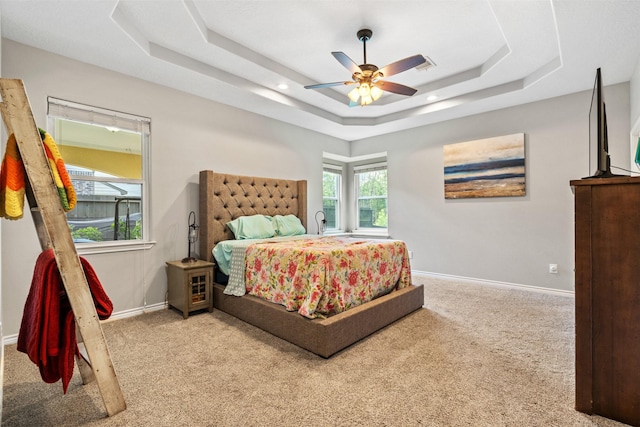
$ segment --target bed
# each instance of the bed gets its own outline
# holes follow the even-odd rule
[[[214,307],[320,356],[327,358],[365,337],[422,307],[424,300],[424,291],[422,286],[409,285],[337,314],[310,319],[294,311],[288,311],[284,306],[250,295],[240,297],[224,294],[225,284],[213,282],[213,297]],[[235,238],[227,223],[242,216],[261,215],[295,215],[307,230],[307,218],[306,181],[287,180],[216,173],[210,170],[200,171],[199,202],[200,229],[199,240],[199,254],[203,260],[215,262],[211,251],[218,242]]]

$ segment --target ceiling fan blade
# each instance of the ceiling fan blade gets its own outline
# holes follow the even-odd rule
[[[315,89],[331,87],[343,85],[346,85],[355,83],[356,82],[348,81],[341,81],[337,82],[325,83],[310,85],[304,86],[305,89]]]
[[[407,86],[396,83],[384,81],[378,81],[375,86],[385,91],[402,95],[410,96],[414,95],[418,90]]]
[[[425,57],[421,55],[415,55],[395,62],[387,65],[383,67],[379,70],[385,78],[402,72],[415,67],[427,61]]]
[[[349,57],[345,53],[341,52],[332,52],[332,55],[346,68],[353,74],[357,72],[358,73],[362,73],[360,67]]]

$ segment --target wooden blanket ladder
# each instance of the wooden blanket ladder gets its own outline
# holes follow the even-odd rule
[[[88,284],[76,250],[52,173],[42,143],[22,80],[0,78],[0,109],[8,134],[14,133],[26,173],[25,186],[27,199],[42,249],[53,249],[55,257],[76,322],[77,337],[83,356],[76,359],[84,384],[96,381],[108,415],[112,416],[124,410],[126,405],[112,362]]]

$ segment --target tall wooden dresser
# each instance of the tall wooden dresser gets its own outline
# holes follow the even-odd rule
[[[640,427],[640,177],[616,177],[608,178],[575,180],[571,182],[575,197],[575,241],[576,367],[576,410],[586,413],[599,415]]]

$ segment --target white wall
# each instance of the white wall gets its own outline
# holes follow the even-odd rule
[[[631,126],[636,126],[634,130],[637,137],[640,132],[640,58],[638,58],[635,69],[630,81],[630,112]]]
[[[588,115],[591,93],[589,91],[423,127],[355,142],[352,146],[352,155],[357,156],[384,150],[388,153],[389,206],[389,230],[392,237],[405,240],[413,253],[412,270],[564,290],[574,290],[573,198],[569,181],[588,176]],[[526,178],[526,197],[451,200],[444,200],[443,145],[521,132],[525,132]],[[620,84],[605,88],[612,164],[626,168],[629,161],[628,142],[629,120],[629,84]],[[559,274],[548,274],[549,263],[558,264]]]
[[[149,117],[152,121],[151,150],[151,222],[153,238],[158,242],[151,250],[145,251],[91,255],[87,256],[113,302],[116,313],[165,302],[166,290],[165,261],[184,258],[187,251],[188,214],[192,210],[198,213],[198,171],[205,169],[238,174],[308,180],[309,194],[308,224],[314,224],[311,214],[321,209],[322,151],[329,151],[347,155],[349,148],[346,142],[150,83],[55,55],[4,39],[2,46],[2,76],[9,78],[19,78],[24,81],[36,122],[41,127],[46,126],[46,103],[49,96]],[[20,221],[3,221],[2,236],[2,311],[5,336],[17,334],[35,262],[40,250],[32,220],[28,214]]]
[[[322,151],[349,157],[387,151],[389,168],[389,216],[391,236],[405,240],[414,254],[411,265],[414,270],[565,290],[573,290],[573,198],[568,181],[588,175],[588,125],[589,91],[576,94],[349,143],[146,82],[35,49],[3,39],[2,76],[24,79],[37,123],[45,123],[47,95],[152,118],[152,228],[157,245],[148,251],[88,256],[115,305],[115,313],[164,302],[166,290],[165,261],[185,257],[188,212],[198,208],[198,170],[205,169],[241,174],[309,180],[308,223],[313,231],[313,214],[321,208]],[[444,201],[442,145],[518,132],[526,133],[527,196],[517,198]],[[19,221],[2,221],[2,311],[5,336],[17,333],[36,258],[40,250],[32,221],[28,217]],[[613,165],[629,165],[629,83],[605,88]],[[547,274],[549,262],[559,264],[559,275]]]

